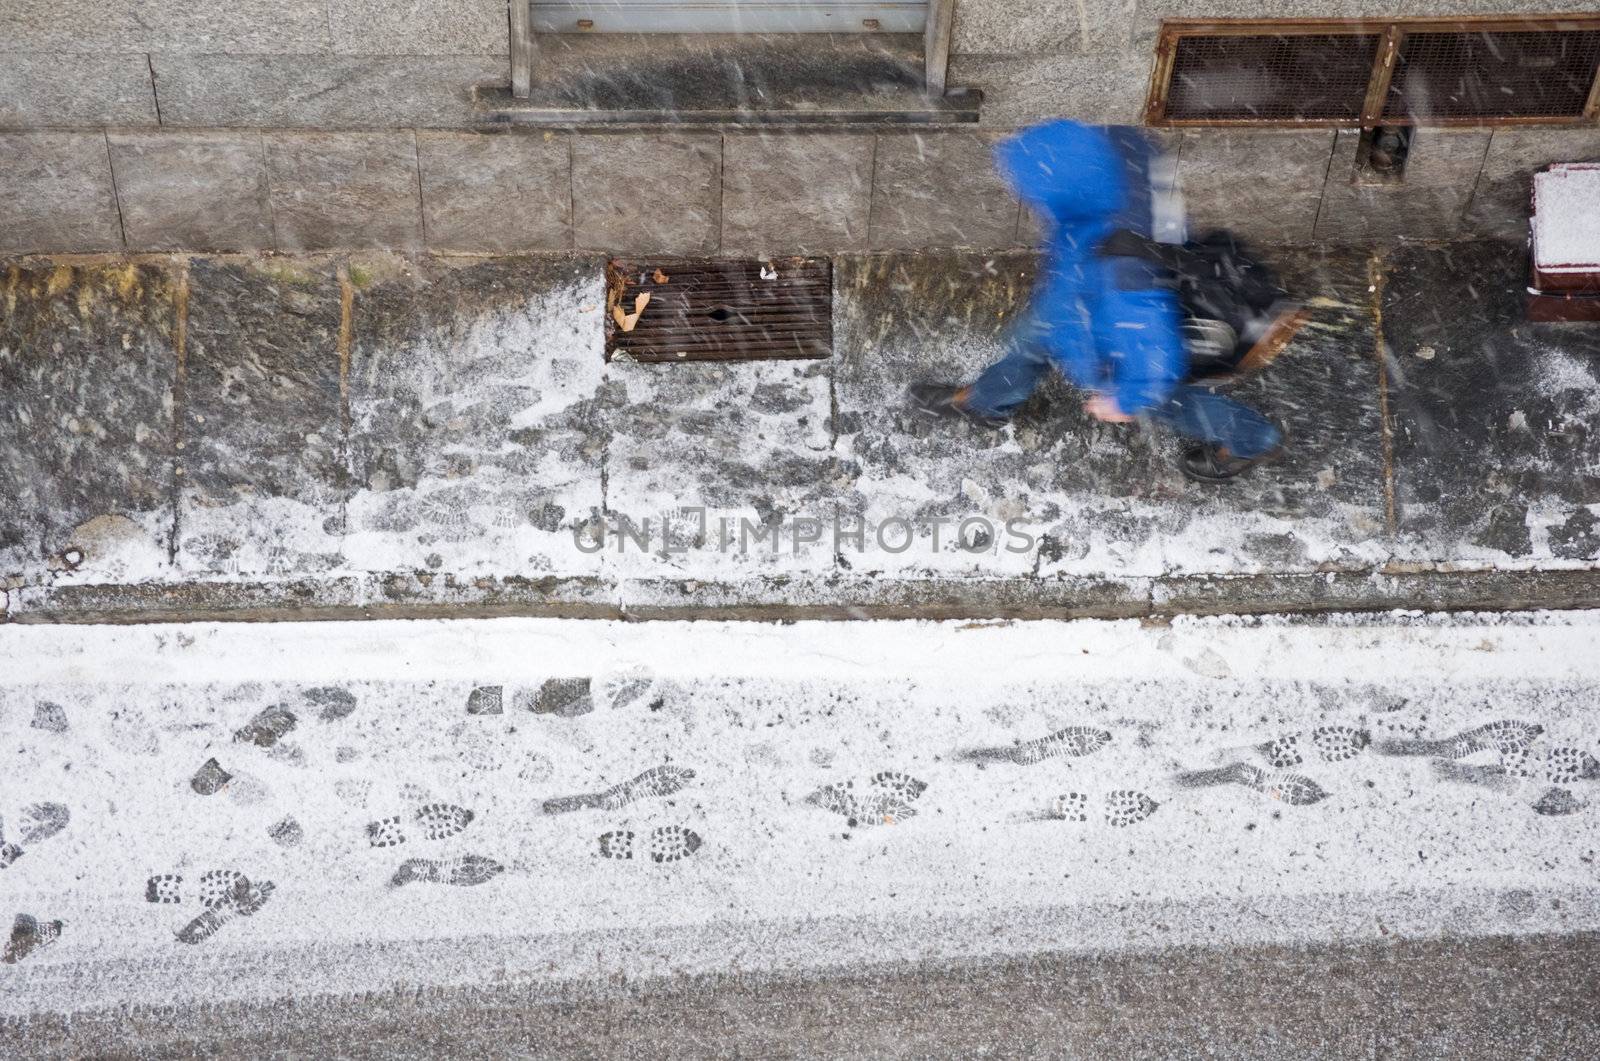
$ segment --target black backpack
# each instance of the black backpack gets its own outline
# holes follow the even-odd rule
[[[1287,297],[1274,271],[1256,256],[1232,232],[1214,231],[1180,245],[1160,243],[1124,230],[1115,233],[1100,245],[1101,254],[1136,258],[1162,266],[1177,293],[1182,313],[1185,344],[1189,354],[1191,379],[1231,371],[1249,351],[1274,316],[1274,309]]]

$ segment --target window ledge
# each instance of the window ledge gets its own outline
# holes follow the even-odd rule
[[[730,39],[715,35],[542,35],[529,99],[515,99],[506,86],[479,87],[473,96],[477,117],[486,124],[577,126],[602,125],[717,125],[966,124],[978,121],[982,92],[954,88],[941,97],[930,97],[924,86],[920,36],[880,35],[871,36],[783,35]]]

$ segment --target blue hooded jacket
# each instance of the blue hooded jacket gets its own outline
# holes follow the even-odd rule
[[[1162,284],[1159,268],[1139,259],[1099,255],[1100,242],[1119,228],[1152,237],[1154,200],[1150,177],[1154,149],[1141,131],[1130,127],[1098,127],[1062,120],[1031,127],[1000,143],[996,149],[997,165],[1018,196],[1050,225],[1044,267],[1033,305],[1041,342],[1062,371],[1079,387],[1111,394],[1121,411],[1133,414],[1165,402],[1185,374],[1177,293]]]

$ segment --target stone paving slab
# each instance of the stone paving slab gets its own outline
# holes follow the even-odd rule
[[[175,271],[158,264],[75,265],[41,263],[11,265],[0,273],[0,496],[0,584],[21,586],[86,566],[108,581],[132,583],[161,573],[168,563],[173,521],[175,433],[173,393],[177,372],[174,329]]]
[[[341,388],[342,289],[332,263],[254,262],[226,264],[197,259],[190,265],[182,403],[184,445],[177,559],[186,572],[237,577],[326,572],[339,565],[347,490]]]
[[[1593,429],[1600,411],[1600,329],[1590,325],[1529,324],[1521,318],[1527,271],[1525,253],[1519,245],[1498,242],[1396,252],[1385,274],[1383,317],[1395,427],[1396,500],[1400,529],[1416,542],[1422,558],[1593,563],[1600,551],[1600,437]]]
[[[598,574],[599,561],[572,548],[574,531],[601,516],[605,439],[592,429],[605,366],[595,328],[605,300],[595,260],[508,259],[489,263],[408,263],[383,276],[376,267],[351,266],[353,331],[348,384],[351,483],[345,558],[356,570],[446,572],[457,577],[518,574]]]

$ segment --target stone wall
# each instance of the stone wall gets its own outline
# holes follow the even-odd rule
[[[363,247],[478,254],[573,250],[689,254],[786,254],[949,247],[1003,248],[1031,243],[1036,228],[991,169],[988,151],[998,132],[584,133],[514,130],[497,133],[434,130],[340,131],[115,129],[0,132],[0,253],[329,250]],[[1536,166],[1559,159],[1600,157],[1600,130],[1509,129],[1419,132],[1404,183],[1376,186],[1352,183],[1355,135],[1345,131],[1188,131],[1161,134],[1177,156],[1195,228],[1227,226],[1265,243],[1382,245],[1399,241],[1524,233],[1529,175]]]
[[[1290,8],[1260,0],[1054,0],[957,0],[950,82],[984,91],[980,132],[839,127],[798,135],[727,131],[596,133],[537,130],[490,134],[473,90],[508,81],[505,0],[408,0],[404,5],[324,0],[106,0],[11,0],[0,36],[0,248],[6,253],[197,250],[298,250],[373,245],[480,253],[577,249],[668,250],[685,253],[820,252],[936,246],[1005,247],[1029,240],[1033,228],[990,175],[985,138],[1053,114],[1110,122],[1137,122],[1147,89],[1157,30],[1162,17],[1309,15],[1339,16],[1585,10],[1590,0],[1316,0]],[[1530,129],[1423,133],[1402,186],[1366,187],[1351,183],[1355,137],[1342,131],[1196,131],[1172,135],[1197,218],[1278,242],[1371,242],[1521,232],[1529,172],[1544,162],[1600,156],[1600,129]]]

